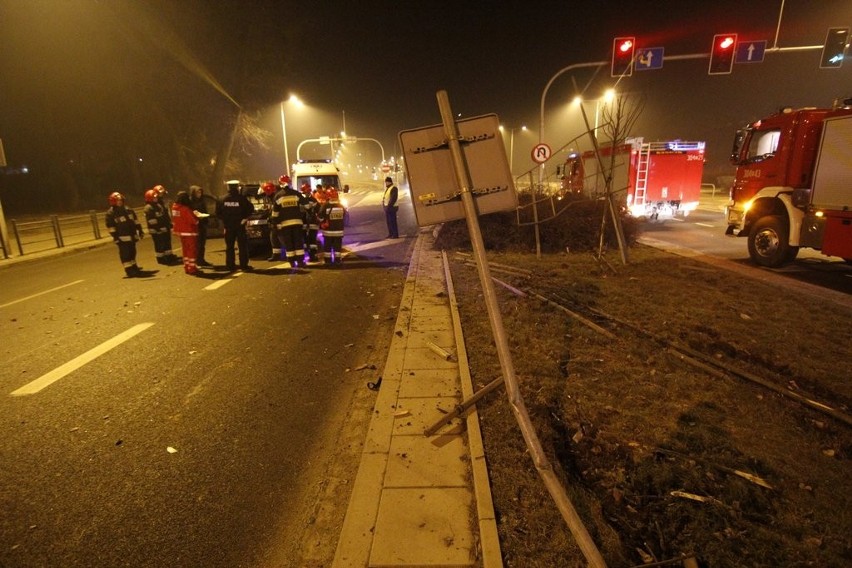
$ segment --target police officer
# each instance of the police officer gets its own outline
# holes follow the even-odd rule
[[[236,244],[239,250],[239,265],[241,270],[252,270],[248,263],[248,247],[246,231],[246,225],[247,219],[254,209],[252,205],[241,192],[241,184],[239,180],[232,180],[227,182],[228,192],[217,204],[217,216],[223,221],[224,231],[226,262],[227,269],[232,272],[236,270],[234,245]]]
[[[119,256],[127,277],[136,277],[142,275],[141,269],[136,262],[136,241],[143,238],[144,233],[136,214],[132,209],[125,206],[125,200],[123,195],[116,191],[107,196],[110,207],[106,214],[105,220],[107,229],[118,248]]]
[[[386,238],[394,239],[399,237],[397,221],[398,201],[398,189],[389,175],[385,180],[386,189],[383,195],[382,203],[386,218],[386,222],[388,230],[388,234]]]
[[[146,191],[144,195],[146,204],[144,210],[147,226],[153,242],[157,264],[168,265],[175,264],[178,260],[172,249],[171,236],[172,225],[169,213],[163,202],[163,196],[167,193],[162,184]]]
[[[297,268],[299,264],[304,262],[304,233],[302,216],[304,211],[306,202],[303,195],[291,187],[289,177],[274,197],[273,211],[277,214],[277,228],[280,245],[284,252],[292,268]]]

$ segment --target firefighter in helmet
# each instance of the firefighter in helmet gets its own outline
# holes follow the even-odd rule
[[[168,193],[162,185],[157,185],[145,192],[144,197],[146,203],[144,210],[148,231],[151,235],[158,264],[169,265],[175,264],[178,260],[172,249],[171,236],[172,223],[169,213],[163,202],[164,195]]]
[[[305,200],[303,220],[304,222],[304,231],[305,247],[307,250],[309,262],[313,263],[318,262],[318,237],[319,223],[318,216],[320,205],[316,198],[312,195],[311,188],[309,183],[304,183],[300,188]]]
[[[136,262],[136,241],[144,237],[143,229],[133,209],[126,207],[124,196],[116,190],[108,196],[109,208],[106,214],[105,219],[107,229],[118,249],[120,259],[127,277],[136,277],[144,275]]]
[[[283,183],[274,197],[273,211],[276,216],[277,230],[280,246],[293,269],[298,268],[299,264],[304,262],[304,243],[303,214],[306,202],[303,195],[290,186],[290,177],[282,176]]]
[[[337,190],[333,188],[327,191],[327,199],[321,207],[319,214],[320,228],[322,232],[326,262],[333,265],[342,263],[342,248],[344,232],[344,221],[345,211],[339,199]]]
[[[277,230],[277,211],[274,210],[274,197],[277,191],[275,184],[271,182],[264,182],[257,192],[269,211],[268,223],[271,251],[271,256],[266,260],[270,262],[281,260],[281,250]],[[289,183],[289,177],[283,174],[279,179],[279,184]]]

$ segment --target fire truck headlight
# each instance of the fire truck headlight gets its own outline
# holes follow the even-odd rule
[[[753,200],[748,200],[743,206],[743,214],[747,213],[749,211],[753,204]]]

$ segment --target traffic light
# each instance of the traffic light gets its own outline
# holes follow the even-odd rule
[[[840,68],[844,58],[844,54],[848,37],[850,32],[850,28],[838,28],[829,28],[825,41],[821,57],[820,68]]]
[[[737,39],[737,34],[715,34],[711,50],[708,74],[731,74],[736,51]]]
[[[633,71],[633,65],[635,46],[635,37],[616,37],[613,42],[611,73],[611,77],[631,76]]]

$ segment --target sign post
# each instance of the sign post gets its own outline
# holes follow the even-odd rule
[[[8,236],[8,232],[4,213],[2,205],[2,199],[0,199],[0,237],[4,258],[9,258],[8,242],[9,244]],[[2,139],[0,139],[0,167],[6,167],[7,164]]]
[[[445,144],[449,152],[450,162],[463,207],[485,300],[492,331],[510,404],[537,470],[590,566],[594,568],[605,568],[606,564],[555,474],[544,452],[530,419],[518,387],[510,351],[486,257],[483,239],[478,221],[477,201],[474,200],[476,177],[472,174],[477,173],[462,150],[462,142],[468,142],[468,148],[476,146],[476,142],[470,142],[468,138],[460,134],[451,109],[446,91],[438,91],[437,96],[442,118]],[[496,169],[506,171],[511,186],[511,174],[508,170],[507,158],[498,129],[499,123],[494,114],[493,119],[493,137],[499,142],[498,153],[494,153]],[[415,177],[410,175],[413,194]]]

